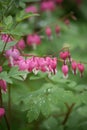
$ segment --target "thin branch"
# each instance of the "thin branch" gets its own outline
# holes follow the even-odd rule
[[[71,106],[67,105],[67,108],[68,110],[62,123],[62,125],[65,125],[70,115],[75,104],[76,103],[72,103],[72,105]],[[66,103],[65,104],[66,106]]]
[[[7,118],[6,113],[5,112],[4,118],[7,126],[7,130],[10,130],[10,125]],[[3,102],[2,98],[1,87],[0,89],[0,106],[3,107]]]

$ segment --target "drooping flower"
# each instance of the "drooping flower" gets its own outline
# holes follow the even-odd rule
[[[76,61],[72,61],[71,68],[72,66],[72,70],[74,74],[75,76],[76,74],[77,65]]]
[[[50,27],[46,27],[45,32],[49,40],[53,39],[52,38],[52,31]]]
[[[4,92],[8,91],[7,90],[7,84],[5,80],[0,79],[0,87],[3,91]]]
[[[67,51],[63,52],[60,52],[60,58],[64,60],[64,64],[66,64],[66,59],[69,58],[69,52]]]
[[[34,50],[35,49],[37,45],[41,44],[41,39],[39,35],[35,34],[29,34],[27,37],[27,44],[31,46],[33,46]]]
[[[70,20],[68,18],[64,20],[64,22],[68,27],[70,24]]]
[[[53,1],[43,1],[41,4],[41,10],[44,11],[53,11],[55,8],[55,2]]]
[[[25,46],[25,42],[22,38],[17,44],[18,45],[16,45],[19,49],[24,50]]]
[[[63,65],[62,67],[62,71],[64,75],[65,78],[67,78],[68,74],[69,69],[68,71],[68,65]]]
[[[29,6],[25,9],[26,13],[32,12],[33,13],[37,13],[38,12],[36,6],[30,5],[32,6]]]
[[[2,118],[3,117],[5,113],[5,109],[4,108],[0,108],[0,118]]]
[[[55,28],[55,33],[56,31],[57,36],[59,36],[61,28],[60,30],[60,26],[57,25]]]
[[[77,66],[80,73],[81,78],[83,75],[83,73],[85,69],[84,64],[80,63],[78,63]]]
[[[16,60],[16,58],[17,60],[20,55],[20,51],[19,53],[18,49],[12,48],[8,50],[7,50],[5,54],[7,58],[10,58],[11,57]]]
[[[12,37],[7,34],[2,34],[1,36],[1,40],[2,40],[7,43],[13,41]]]

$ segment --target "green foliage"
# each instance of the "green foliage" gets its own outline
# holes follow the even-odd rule
[[[20,11],[16,16],[16,21],[19,22],[20,22],[25,19],[29,18],[33,16],[38,16],[38,14],[33,14],[32,12],[30,13],[26,13],[24,9],[23,11]]]
[[[0,75],[0,79],[6,80],[7,83],[12,83],[12,79],[23,80],[26,78],[28,72],[26,71],[19,71],[18,67],[12,67],[8,73],[5,71],[1,72]]]
[[[11,116],[12,130],[18,129],[19,130],[36,130],[34,129],[43,130],[86,130],[87,128],[87,72],[86,70],[82,79],[79,77],[79,73],[75,76],[71,74],[71,68],[69,68],[70,72],[69,73],[69,79],[64,79],[61,70],[59,61],[58,64],[58,71],[56,75],[51,75],[50,77],[45,73],[38,72],[36,76],[32,73],[28,73],[27,71],[19,71],[18,67],[8,68],[6,60],[3,65],[3,70],[0,74],[0,78],[6,81],[10,85],[11,89]],[[23,53],[30,53],[35,55],[44,56],[49,55],[58,57],[60,49],[65,46],[69,46],[73,58],[80,62],[81,58],[83,62],[87,60],[87,42],[86,44],[87,38],[86,34],[87,28],[86,18],[87,16],[86,9],[86,5],[87,1],[85,0],[78,9],[80,13],[81,10],[80,18],[78,13],[77,18],[78,21],[73,21],[69,15],[71,21],[69,26],[66,26],[63,20],[62,21],[62,16],[65,16],[68,11],[68,5],[66,4],[67,9],[59,7],[55,11],[51,13],[51,16],[47,14],[40,12],[41,14],[26,13],[25,10],[26,6],[34,4],[39,8],[38,4],[40,0],[0,0],[0,30],[1,34],[8,34],[16,40],[6,44],[0,39],[0,55],[4,51],[9,49],[13,46],[23,37],[24,37],[26,43],[26,36],[31,33],[36,32],[41,35],[42,41],[42,45],[38,46],[36,50],[32,50],[32,47],[27,46]],[[49,25],[52,29],[53,40],[50,42],[45,34],[45,27]],[[8,91],[5,96],[3,93],[3,98],[5,109],[8,114],[8,108],[7,104],[8,100]],[[68,109],[73,103],[74,105],[68,118],[63,126],[63,122],[67,114]],[[61,33],[59,37],[55,34],[55,29],[54,31],[56,25],[59,25],[61,28]],[[6,126],[4,124],[4,118],[0,125],[0,130],[6,130]],[[0,60],[0,65],[2,65],[2,60],[4,56],[1,55]],[[28,19],[32,18],[36,18],[32,22]],[[84,16],[84,21],[80,19],[82,16]],[[68,2],[67,0],[64,4]],[[72,6],[70,4],[70,9]],[[76,11],[76,15],[77,13],[78,11]],[[33,17],[38,16],[40,17]]]

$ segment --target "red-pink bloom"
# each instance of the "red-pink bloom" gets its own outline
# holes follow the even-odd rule
[[[28,71],[30,72],[34,72],[34,69],[35,71],[37,67],[37,63],[34,58],[35,57],[27,59],[28,67]]]
[[[49,39],[52,35],[52,31],[50,27],[46,27],[45,32]]]
[[[5,112],[5,109],[4,108],[0,108],[0,118],[4,116]]]
[[[32,6],[28,6],[25,10],[27,13],[32,12],[33,13],[37,13],[38,12],[36,6],[30,5]]]
[[[64,22],[66,25],[70,25],[70,20],[69,19],[65,19]]]
[[[61,28],[60,30],[60,26],[57,25],[55,28],[55,31],[57,35],[59,35]]]
[[[54,58],[46,57],[46,64],[48,69],[46,69],[50,71],[49,72],[56,74],[57,71],[56,67],[57,69],[57,58]]]
[[[74,61],[72,61],[72,65],[71,63],[72,69],[75,75],[76,75],[77,63]]]
[[[0,79],[0,85],[1,89],[5,92],[7,91],[7,84],[5,80]]]
[[[25,71],[23,70],[28,70],[28,62],[27,64],[26,60],[20,60],[18,64],[19,68],[19,70]]]
[[[53,11],[55,9],[55,5],[54,1],[43,1],[41,4],[41,10],[44,11]]]
[[[60,58],[64,60],[66,60],[69,56],[69,52],[67,51],[63,52],[60,52]]]
[[[5,54],[7,58],[10,58],[11,57],[16,60],[16,58],[17,60],[20,55],[20,53],[17,49],[13,48],[10,48],[12,49],[7,50]]]
[[[27,36],[27,44],[30,45],[36,44],[37,45],[41,43],[41,40],[39,35],[35,34],[31,34]]]
[[[22,50],[24,50],[25,46],[25,42],[22,38],[17,44],[17,47]]]
[[[1,36],[1,40],[2,40],[7,43],[12,41],[14,39],[10,38],[12,37],[7,34],[2,34]]]
[[[62,71],[65,77],[67,77],[68,73],[68,66],[67,65],[63,65],[62,67]]]
[[[78,63],[77,66],[79,71],[81,75],[82,78],[84,70],[85,69],[84,64]]]

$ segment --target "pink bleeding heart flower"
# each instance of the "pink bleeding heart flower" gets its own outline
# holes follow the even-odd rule
[[[58,36],[59,36],[61,28],[60,30],[60,26],[57,25],[55,28],[55,31]]]
[[[25,46],[25,42],[22,38],[17,44],[18,45],[16,45],[19,49],[24,50]]]
[[[7,43],[13,41],[12,37],[7,34],[2,34],[1,36],[1,40],[2,40]]]
[[[34,49],[36,49],[36,46],[40,44],[41,44],[41,39],[39,35],[35,34],[31,34],[27,36],[27,44],[31,46],[33,46]]]
[[[64,52],[60,52],[60,58],[64,60],[66,60],[67,57],[68,59],[69,53],[68,51]]]
[[[76,74],[77,65],[76,61],[72,61],[71,66],[74,73],[75,76]]]
[[[28,64],[26,60],[20,60],[18,64],[19,68],[19,70],[25,71],[23,70],[28,70]]]
[[[52,31],[50,27],[46,27],[45,32],[48,38],[51,39],[52,35]]]
[[[80,63],[78,63],[77,66],[80,73],[81,78],[83,75],[83,73],[85,69],[84,64]]]
[[[20,53],[17,49],[13,48],[12,48],[8,50],[7,50],[5,54],[7,58],[13,57],[12,58],[16,60],[17,60],[20,55]]]
[[[36,6],[30,5],[32,6],[29,6],[25,9],[26,13],[32,12],[33,13],[37,13],[38,12]]]
[[[65,78],[69,77],[68,76],[68,70],[69,72],[68,67],[67,65],[63,65],[62,67],[62,71],[64,75]]]
[[[0,87],[3,91],[4,92],[8,91],[7,90],[7,84],[5,80],[0,79]]]
[[[64,60],[64,64],[66,64],[66,59],[69,58],[69,52],[67,51],[63,52],[60,52],[60,58]]]
[[[70,20],[68,18],[64,20],[64,22],[68,27],[70,24]]]
[[[3,117],[5,113],[5,109],[4,108],[0,108],[0,118],[2,118]]]
[[[53,1],[43,1],[41,4],[41,10],[44,11],[53,11],[55,8],[55,2]]]

